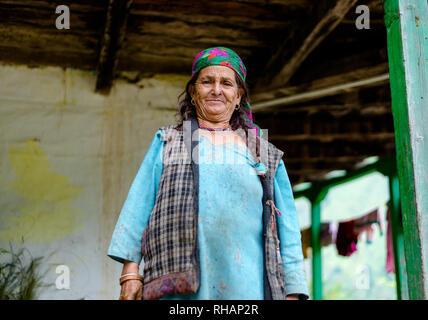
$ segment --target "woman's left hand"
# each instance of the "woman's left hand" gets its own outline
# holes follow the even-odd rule
[[[143,293],[142,282],[138,280],[129,280],[125,282],[124,282],[121,287],[120,300],[142,300],[143,298]]]
[[[286,296],[286,300],[299,300],[298,294],[291,294]]]
[[[143,285],[141,281],[132,279],[133,280],[128,280],[122,283],[121,288],[120,296],[120,300],[143,300]],[[139,274],[139,265],[136,263],[128,260],[124,260],[123,268],[122,272],[122,276],[126,274]]]

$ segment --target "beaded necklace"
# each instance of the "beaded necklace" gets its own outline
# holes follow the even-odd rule
[[[216,139],[215,138],[215,132],[218,131],[224,132],[227,131],[232,131],[232,128],[212,128],[201,126],[199,126],[199,128],[205,130],[209,131],[209,132],[211,136],[211,140],[213,144]]]
[[[199,126],[199,128],[204,129],[210,131],[223,131],[232,130],[232,128],[228,127],[230,128],[210,128],[202,126]]]

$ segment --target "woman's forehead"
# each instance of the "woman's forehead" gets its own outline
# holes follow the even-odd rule
[[[199,76],[202,77],[225,78],[227,78],[234,79],[235,77],[234,71],[228,67],[222,66],[210,66],[203,68],[200,72]]]

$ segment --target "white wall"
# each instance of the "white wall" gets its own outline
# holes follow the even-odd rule
[[[157,129],[162,126],[175,123],[175,112],[177,97],[183,89],[188,78],[171,75],[155,76],[143,79],[134,85],[118,78],[108,97],[94,92],[96,78],[94,73],[56,67],[32,68],[21,66],[0,65],[0,245],[5,248],[11,240],[17,248],[22,237],[25,245],[34,256],[44,256],[43,267],[46,272],[45,282],[53,285],[40,295],[40,299],[118,299],[119,293],[118,280],[122,265],[106,256],[112,232],[131,183]],[[59,275],[55,272],[57,265],[67,265],[70,270],[70,289],[59,290],[55,286],[55,281]]]

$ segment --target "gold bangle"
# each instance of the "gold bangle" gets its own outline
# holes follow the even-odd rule
[[[120,285],[122,286],[124,282],[126,282],[130,280],[138,280],[142,282],[142,280],[138,278],[128,278],[124,279],[120,281]]]
[[[122,275],[120,278],[120,279],[126,276],[132,275],[135,276],[143,278],[141,277],[143,276],[137,273],[129,273]]]
[[[121,277],[120,281],[119,282],[121,286],[124,282],[125,282],[129,280],[138,280],[142,282],[143,282],[143,277],[140,275],[135,276],[133,275],[126,275],[128,276]]]

